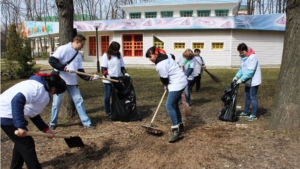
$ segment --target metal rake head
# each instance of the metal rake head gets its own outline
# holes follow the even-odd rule
[[[152,126],[148,125],[142,125],[142,127],[146,128],[146,131],[151,134],[158,135],[162,135],[163,134],[162,130],[158,129],[158,128],[151,125]]]

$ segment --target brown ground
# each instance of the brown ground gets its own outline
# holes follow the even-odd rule
[[[69,149],[63,139],[55,139],[51,140],[43,137],[34,137],[38,156],[43,168],[52,169],[67,169],[130,168],[134,169],[147,168],[156,169],[160,168],[197,169],[219,169],[228,168],[247,169],[251,168],[256,169],[292,169],[300,168],[300,148],[299,133],[295,132],[278,132],[267,130],[267,125],[271,114],[268,101],[264,105],[260,105],[259,109],[260,115],[258,120],[253,122],[247,122],[245,118],[233,123],[219,121],[217,115],[222,107],[220,96],[228,83],[223,84],[220,90],[216,90],[215,86],[209,88],[210,78],[203,79],[202,95],[193,91],[192,96],[192,109],[193,117],[185,120],[186,124],[186,131],[183,138],[175,143],[168,143],[169,132],[171,122],[163,105],[161,107],[154,124],[164,131],[163,135],[159,137],[149,134],[140,126],[143,124],[149,124],[163,91],[162,89],[157,92],[152,88],[145,94],[148,89],[140,90],[140,83],[138,79],[134,79],[136,91],[138,108],[143,117],[143,121],[126,123],[122,122],[113,122],[107,118],[103,110],[103,93],[97,95],[93,90],[91,93],[85,92],[83,87],[81,90],[84,98],[87,111],[97,128],[95,130],[83,129],[77,116],[70,119],[60,118],[58,127],[55,132],[71,135],[80,135],[86,147]],[[9,168],[12,154],[12,148],[13,144],[1,130],[1,165],[3,169]],[[44,112],[44,119],[49,121],[51,109],[49,105]],[[259,95],[260,99],[272,97],[272,91],[264,96]],[[239,103],[243,103],[242,94],[242,88],[239,93]],[[155,75],[155,81],[149,80],[148,86],[155,82],[160,83]],[[245,124],[247,128],[237,127],[238,124]],[[37,131],[31,124],[28,129]],[[104,87],[99,82],[98,87],[102,89]],[[206,98],[202,98],[205,94]]]

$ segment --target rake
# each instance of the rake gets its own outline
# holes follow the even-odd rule
[[[154,126],[152,125],[154,124],[152,124],[156,116],[158,111],[165,96],[167,92],[167,90],[165,90],[163,95],[158,105],[158,107],[157,107],[153,117],[149,125],[140,125],[145,128],[146,128],[146,130],[147,132],[152,134],[159,135],[163,134],[162,130],[161,130],[158,128]]]

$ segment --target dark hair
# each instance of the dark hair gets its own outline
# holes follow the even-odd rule
[[[150,58],[151,56],[151,54],[155,54],[156,46],[153,46],[151,47],[147,50],[146,55],[145,53],[146,58]]]
[[[48,76],[44,77],[46,82],[49,89],[51,89],[51,87],[55,87],[56,89],[56,94],[60,94],[64,92],[66,89],[66,83],[60,76],[55,74],[51,74],[51,76]]]
[[[74,43],[77,39],[79,42],[86,41],[86,38],[82,35],[78,34],[80,35],[76,35],[73,39],[73,41]]]
[[[248,53],[248,48],[246,44],[244,43],[240,43],[237,48],[238,51],[247,51]]]
[[[111,42],[106,52],[107,54],[108,60],[112,59],[111,58],[111,55],[115,55],[119,58],[117,59],[120,59],[120,54],[119,49],[120,51],[120,44],[118,42],[114,41],[112,42]]]
[[[194,52],[199,52],[200,54],[201,50],[199,49],[194,49]]]

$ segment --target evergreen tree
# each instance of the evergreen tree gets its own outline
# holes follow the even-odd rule
[[[38,67],[35,67],[35,65],[32,61],[31,54],[30,40],[27,38],[23,38],[22,41],[24,42],[21,51],[22,51],[21,55],[17,58],[18,64],[19,62],[19,67],[17,71],[17,75],[21,77],[21,78],[25,78],[30,76],[36,72],[40,70],[39,69]]]
[[[9,29],[7,42],[6,43],[7,54],[6,57],[7,61],[6,64],[7,70],[10,76],[10,78],[15,78],[13,77],[18,76],[21,78],[27,78],[36,72],[41,68],[37,67],[36,67],[34,63],[32,63],[31,52],[30,42],[28,38],[21,37],[21,33],[17,32],[16,26],[15,24],[11,24]]]
[[[22,49],[22,39],[16,29],[16,25],[15,24],[11,24],[9,28],[7,41],[6,42],[6,48],[7,52],[6,59],[10,61],[17,60],[17,58],[21,55]]]

